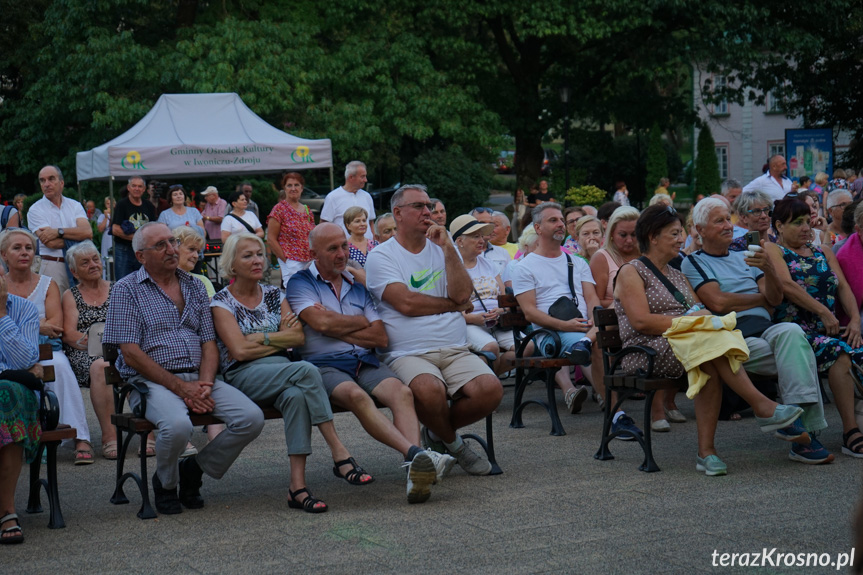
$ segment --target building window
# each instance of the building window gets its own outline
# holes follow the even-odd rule
[[[729,115],[727,100],[724,99],[719,102],[713,104],[713,108],[712,115]],[[714,76],[713,81],[713,90],[717,91],[726,87],[726,76]]]
[[[780,155],[785,156],[785,142],[774,142],[772,143],[768,143],[769,147],[769,151],[768,158],[776,155]]]
[[[720,180],[724,180],[728,179],[728,145],[722,145],[720,146],[716,146],[715,150],[718,164]]]
[[[766,105],[766,113],[773,114],[779,114],[785,112],[782,104],[782,100],[773,90],[767,94],[765,105]]]

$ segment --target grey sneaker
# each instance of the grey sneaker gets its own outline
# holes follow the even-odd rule
[[[434,482],[435,484],[440,483],[443,479],[452,469],[456,462],[455,458],[448,454],[443,454],[433,451],[428,450],[426,452],[433,462],[436,470],[436,477]]]
[[[409,504],[422,503],[428,500],[430,496],[430,486],[437,481],[437,472],[434,460],[427,451],[421,451],[415,455],[411,462],[407,463],[408,468],[407,479],[407,496]]]
[[[463,442],[461,449],[452,453],[460,466],[468,473],[472,475],[486,475],[490,474],[492,467],[491,463],[486,459],[475,452],[470,448],[466,442]]]
[[[570,414],[575,414],[581,411],[583,403],[589,395],[587,390],[583,385],[575,388],[565,396],[565,402]]]
[[[446,448],[443,442],[439,440],[432,440],[430,437],[428,428],[422,425],[421,430],[421,445],[424,449],[436,452],[440,454],[446,454],[447,452]]]

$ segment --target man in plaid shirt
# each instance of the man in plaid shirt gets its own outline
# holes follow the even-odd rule
[[[145,383],[149,390],[145,417],[159,429],[156,450],[157,469],[153,477],[156,509],[162,514],[182,513],[182,505],[192,510],[205,505],[199,493],[203,473],[217,479],[222,477],[245,446],[260,434],[264,421],[262,411],[240,391],[215,378],[218,367],[218,352],[208,299],[203,284],[178,267],[177,242],[165,224],[151,222],[138,229],[132,240],[135,257],[143,264],[139,270],[117,282],[112,291],[103,342],[118,345],[121,351],[116,367],[124,378]],[[189,410],[198,413],[212,413],[224,421],[227,428],[196,455],[177,462],[191,436],[193,427],[188,415]],[[129,397],[133,408],[140,404],[140,396],[133,392]]]

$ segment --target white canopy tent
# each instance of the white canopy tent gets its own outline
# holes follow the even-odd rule
[[[308,169],[329,168],[332,180],[332,148],[330,139],[308,140],[293,136],[268,124],[248,108],[236,93],[214,93],[210,94],[164,94],[141,120],[122,135],[94,149],[76,154],[77,181],[96,180],[110,180],[135,176],[152,177],[205,176],[226,173],[249,174]]]

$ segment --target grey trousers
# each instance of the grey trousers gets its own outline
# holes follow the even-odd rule
[[[796,404],[805,410],[800,420],[807,431],[817,431],[827,427],[819,384],[816,359],[801,327],[795,323],[785,322],[772,325],[759,338],[753,337],[745,338],[750,352],[750,359],[743,365],[747,372],[769,376],[778,376],[778,385],[782,402],[786,404]]]
[[[332,410],[318,370],[313,364],[303,361],[293,362],[282,356],[270,356],[242,364],[225,374],[226,381],[257,403],[264,405],[271,405],[282,413],[287,451],[288,455],[306,455],[311,453],[311,426],[333,420]]]
[[[211,396],[216,405],[212,413],[225,423],[226,429],[204,447],[197,456],[197,461],[202,470],[211,477],[218,479],[224,475],[243,449],[261,433],[264,423],[263,412],[250,399],[233,387],[217,379],[213,385]],[[146,419],[157,427],[156,458],[156,471],[165,489],[174,489],[179,479],[178,459],[185,449],[193,431],[188,408],[182,399],[171,391],[140,376],[135,376],[132,381],[145,382],[149,390],[147,401]],[[185,381],[194,381],[198,379],[198,373],[176,374]],[[140,404],[140,395],[134,392],[129,397],[130,405],[134,408]]]

